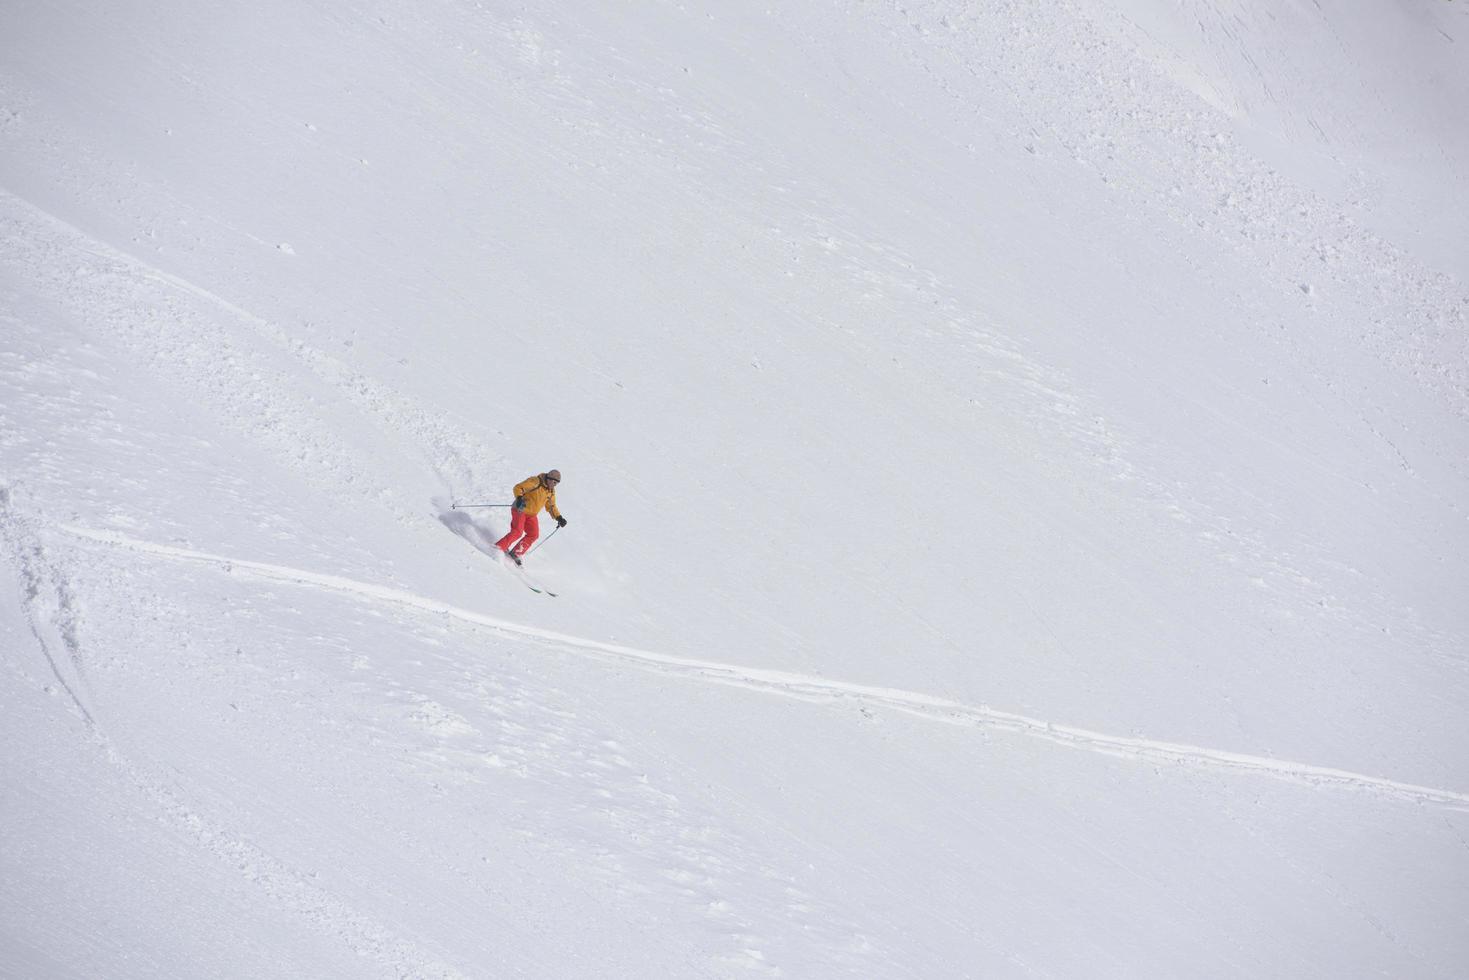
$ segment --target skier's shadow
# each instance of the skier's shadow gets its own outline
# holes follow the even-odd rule
[[[453,509],[444,509],[440,506],[438,516],[439,521],[451,531],[467,541],[482,553],[494,557],[499,553],[494,543],[501,536],[489,527],[480,525],[465,511]]]

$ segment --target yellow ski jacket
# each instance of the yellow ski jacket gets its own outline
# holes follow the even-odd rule
[[[542,474],[538,474],[524,480],[513,488],[514,496],[524,500],[524,512],[529,516],[536,516],[544,507],[555,519],[561,516],[557,507],[554,489],[542,483]]]

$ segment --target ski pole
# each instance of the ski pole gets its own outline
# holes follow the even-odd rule
[[[525,557],[527,557],[540,547],[540,546],[548,541],[561,529],[561,525],[558,524],[556,528],[549,533],[545,538],[539,541],[530,549],[526,553]]]
[[[464,504],[452,503],[450,509],[485,508],[512,507],[514,504],[488,503]]]

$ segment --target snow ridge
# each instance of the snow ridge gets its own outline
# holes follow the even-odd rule
[[[60,529],[73,537],[175,561],[211,565],[223,571],[337,593],[447,617],[464,623],[574,651],[581,655],[657,673],[737,687],[815,703],[848,701],[900,711],[933,721],[1037,737],[1059,745],[1112,756],[1266,776],[1285,781],[1353,790],[1407,802],[1444,805],[1456,810],[1469,810],[1469,793],[1416,785],[1351,771],[1160,740],[1112,735],[911,691],[833,680],[816,676],[681,657],[570,635],[497,618],[403,590],[291,567],[239,559],[137,539],[115,532],[67,524]]]

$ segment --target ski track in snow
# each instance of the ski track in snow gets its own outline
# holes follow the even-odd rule
[[[24,274],[34,289],[75,311],[78,319],[143,356],[152,372],[189,392],[202,408],[215,408],[225,425],[252,437],[321,487],[355,493],[372,506],[387,508],[399,523],[414,524],[418,512],[399,498],[392,479],[321,420],[323,403],[350,405],[369,422],[379,437],[399,447],[404,456],[423,457],[446,489],[479,486],[473,460],[484,460],[503,475],[506,462],[453,417],[423,410],[397,391],[315,347],[277,323],[253,313],[219,295],[82,230],[35,203],[0,187],[0,261]],[[302,397],[303,383],[323,382],[315,397]]]
[[[463,975],[380,922],[355,910],[322,888],[306,874],[282,862],[226,826],[222,826],[199,813],[170,788],[167,776],[135,764],[114,744],[87,706],[86,683],[69,584],[47,553],[31,523],[17,516],[7,487],[0,487],[0,538],[20,580],[27,623],[49,668],[81,717],[90,741],[172,827],[264,890],[275,905],[308,920],[319,931],[336,937],[363,959],[400,978],[459,978]]]
[[[589,658],[635,667],[649,672],[721,684],[804,701],[827,703],[845,700],[900,711],[932,721],[1030,736],[1068,747],[1117,757],[1258,775],[1309,785],[1338,787],[1420,804],[1431,803],[1469,811],[1469,793],[1421,786],[1350,771],[1171,742],[1106,734],[906,690],[851,683],[808,675],[680,657],[574,636],[501,619],[399,589],[285,566],[233,558],[137,539],[114,532],[65,524],[60,529],[73,537],[175,561],[210,565],[230,573],[343,594],[359,599],[392,604],[521,638],[540,641]]]

